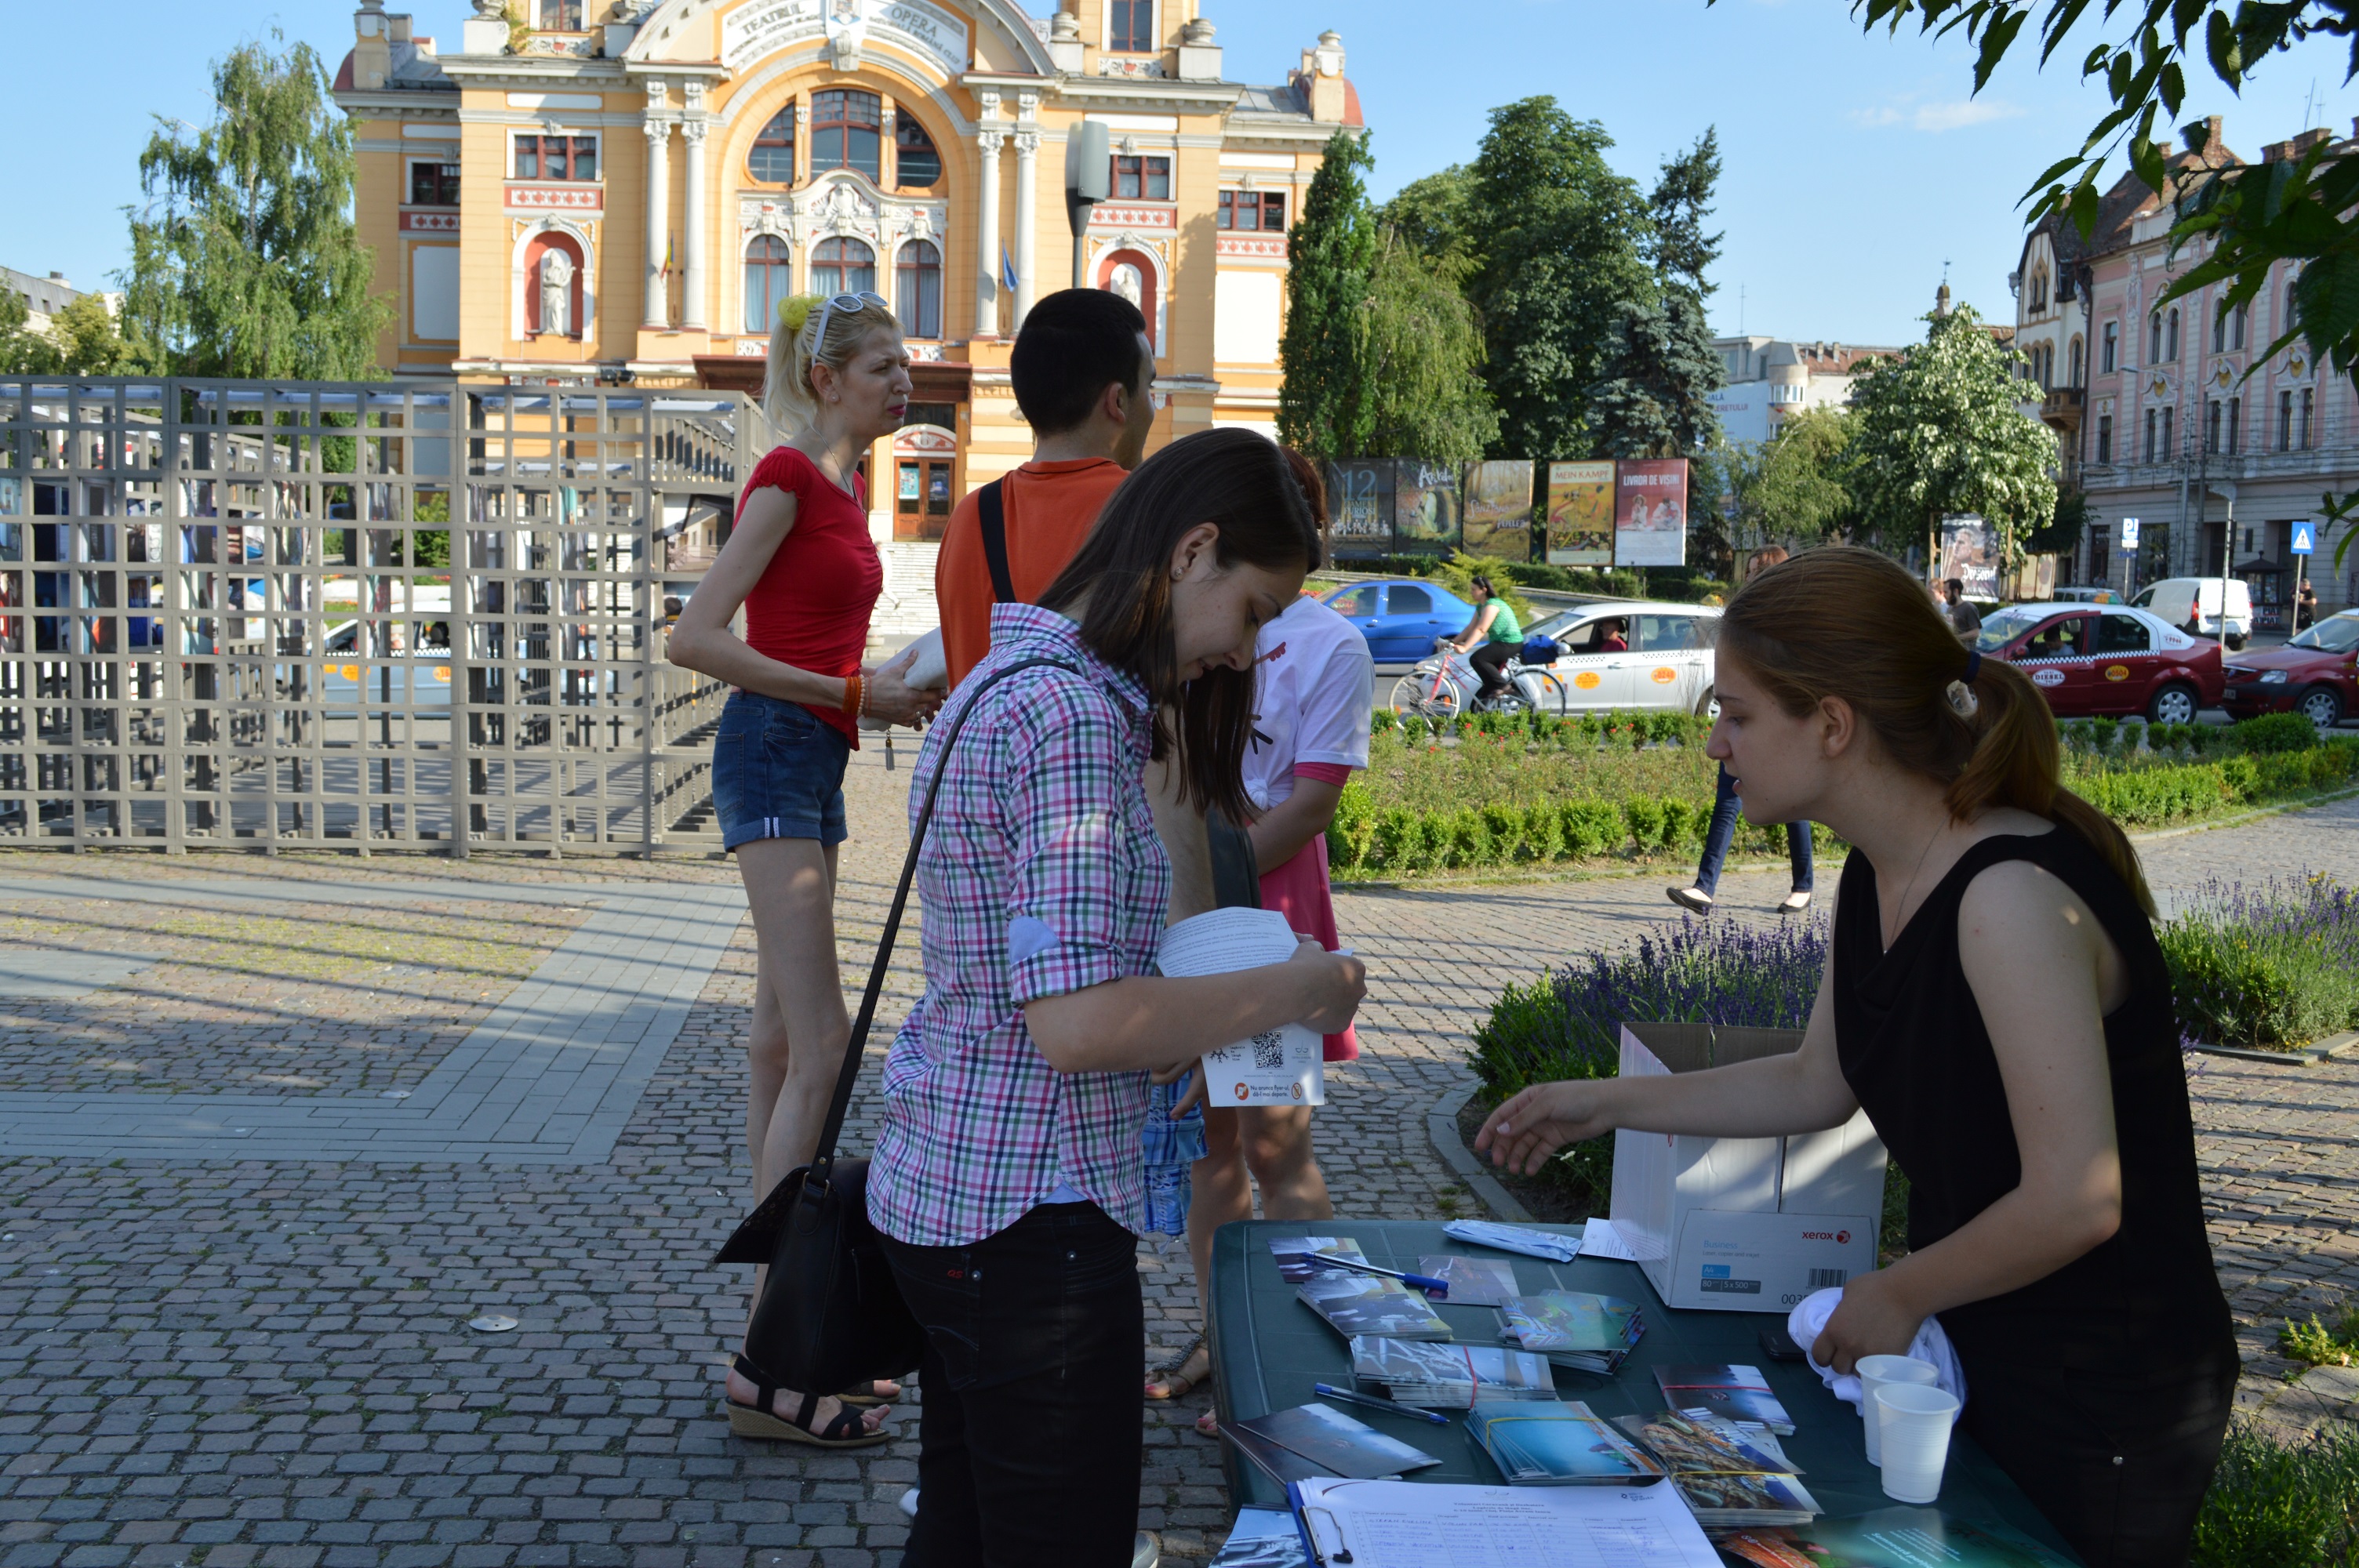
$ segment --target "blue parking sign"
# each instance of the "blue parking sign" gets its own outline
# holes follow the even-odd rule
[[[2314,530],[2312,523],[2302,521],[2292,524],[2289,548],[2290,553],[2297,556],[2308,556],[2314,552]]]

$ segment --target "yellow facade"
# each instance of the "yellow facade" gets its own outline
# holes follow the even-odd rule
[[[917,544],[937,534],[950,500],[1025,460],[1031,445],[1006,384],[1006,347],[1030,300],[1071,283],[1074,251],[1064,199],[1065,138],[1085,118],[1104,122],[1123,188],[1095,211],[1082,239],[1085,281],[1135,294],[1149,319],[1166,408],[1158,438],[1221,424],[1275,430],[1287,234],[1329,137],[1361,120],[1338,37],[1328,32],[1274,88],[1232,81],[1197,0],[1071,0],[1047,19],[996,0],[527,0],[537,30],[517,40],[492,0],[438,41],[365,0],[336,94],[356,125],[360,232],[377,254],[379,291],[397,307],[379,355],[393,374],[757,387],[771,296],[850,281],[894,299],[919,360],[917,403],[928,420],[873,455],[879,535]],[[923,186],[926,142],[939,159],[939,176]],[[791,136],[775,135],[777,115],[792,109]]]

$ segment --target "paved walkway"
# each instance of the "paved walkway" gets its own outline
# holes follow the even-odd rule
[[[732,869],[722,863],[280,859],[0,856],[0,892],[153,899],[274,896],[292,903],[428,897],[462,912],[538,900],[593,914],[460,1043],[511,1054],[471,1114],[538,1066],[606,1075],[599,1105],[630,1107],[608,1149],[585,1119],[560,1151],[508,1111],[497,1138],[466,1133],[453,1081],[437,1111],[397,1106],[360,1141],[325,1108],[353,1094],[252,1096],[313,1130],[225,1147],[136,1107],[127,1130],[181,1141],[169,1158],[122,1140],[15,1155],[0,1192],[0,1564],[318,1565],[617,1563],[645,1568],[895,1563],[905,1523],[893,1504],[914,1476],[914,1436],[857,1455],[813,1454],[733,1440],[717,1412],[719,1364],[744,1315],[745,1271],[705,1266],[743,1205],[742,1061],[754,960]],[[1343,1217],[1429,1217],[1478,1207],[1427,1140],[1434,1100],[1466,1085],[1466,1033],[1501,985],[1580,949],[1619,941],[1669,914],[1660,872],[1628,878],[1344,894],[1340,922],[1373,970],[1361,1061],[1333,1069],[1320,1148]],[[2194,1080],[2213,1229],[2251,1360],[2246,1397],[2297,1422],[2330,1413],[2327,1393],[2284,1390],[2269,1345],[2277,1320],[2359,1283],[2359,1065],[2297,1067],[2210,1059]],[[2158,884],[2321,868],[2359,881],[2359,803],[2147,845]],[[1209,1556],[1228,1519],[1216,1448],[1187,1430],[1203,1396],[1173,1411],[1149,1407],[1141,1516],[1182,1563]],[[839,906],[847,979],[858,979],[898,866],[899,804],[908,776],[864,752],[851,775],[853,825]],[[1176,1345],[1192,1326],[1193,1292],[1181,1261],[1143,1247],[1139,1263],[1158,1346]],[[1738,871],[1723,882],[1723,908],[1767,911],[1782,872]],[[398,1125],[445,1127],[446,1147],[386,1161],[375,1135]],[[191,1056],[232,1047],[234,1034],[210,1024],[170,1044]],[[912,939],[881,1015],[897,1019],[915,993]],[[546,983],[584,972],[621,1001],[571,1000]],[[89,1114],[116,1118],[136,1097],[74,1095]],[[485,1311],[519,1318],[516,1333],[485,1336],[465,1325]],[[853,1107],[854,1146],[874,1129],[873,1098]],[[425,1076],[456,1072],[457,1045]],[[670,957],[630,944],[672,942]]]

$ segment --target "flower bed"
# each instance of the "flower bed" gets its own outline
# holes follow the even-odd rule
[[[1438,728],[1378,712],[1374,723],[1369,770],[1346,785],[1327,838],[1332,872],[1340,880],[1395,879],[1454,871],[1535,867],[1699,851],[1712,810],[1715,765],[1702,753],[1709,720],[1679,713],[1615,713],[1561,719],[1484,713]],[[2299,716],[2278,715],[2231,726],[2153,726],[2101,719],[2063,726],[2065,783],[2128,828],[2159,827],[2349,787],[2359,778],[2359,737],[2320,738]],[[1786,828],[1741,823],[1734,852],[1740,856],[1782,853]],[[1821,827],[1813,842],[1821,856],[1842,851],[1841,842]]]
[[[2192,1042],[2258,1050],[2288,1050],[2359,1025],[2359,902],[2348,889],[2321,876],[2289,882],[2271,881],[2256,891],[2209,883],[2183,914],[2164,925],[2159,932],[2183,1038]]]

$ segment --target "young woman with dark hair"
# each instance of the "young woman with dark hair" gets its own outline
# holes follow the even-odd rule
[[[939,772],[942,784],[919,857],[926,989],[888,1053],[882,1130],[869,1173],[869,1208],[908,1305],[926,1329],[918,1513],[904,1559],[912,1568],[1056,1563],[1110,1568],[1132,1561],[1142,1454],[1137,1383],[1145,1325],[1135,1252],[1146,1205],[1140,1143],[1152,1076],[1168,1083],[1205,1052],[1292,1021],[1328,1033],[1348,1025],[1364,985],[1359,963],[1305,941],[1290,961],[1210,979],[1165,979],[1153,974],[1171,876],[1144,774],[1174,748],[1187,805],[1248,816],[1241,770],[1251,738],[1255,635],[1294,600],[1320,549],[1309,506],[1273,444],[1250,431],[1191,435],[1147,460],[1117,491],[1076,557],[1036,605],[997,605],[988,655],[951,697],[912,777],[912,819]]]
[[[1491,699],[1508,687],[1503,666],[1519,653],[1524,637],[1517,616],[1506,600],[1497,594],[1491,579],[1479,574],[1471,579],[1471,589],[1477,602],[1474,616],[1450,642],[1462,652],[1474,649],[1470,661],[1481,680],[1477,701]]]
[[[1560,1145],[1617,1128],[1717,1136],[1769,1136],[1837,1126],[1863,1107],[1911,1186],[1908,1255],[1851,1281],[1811,1355],[1847,1372],[1863,1355],[1906,1352],[1922,1320],[1937,1314],[1966,1372],[1964,1426],[2093,1568],[2182,1565],[2231,1410],[2239,1360],[2204,1231],[2191,1124],[2169,978],[2150,922],[2154,909],[2133,849],[2117,826],[2060,784],[2053,717],[2023,672],[1962,646],[1918,582],[1890,559],[1859,548],[1815,549],[1761,573],[1736,594],[1721,625],[1715,676],[1722,710],[1707,751],[1728,766],[1747,816],[1763,822],[1824,822],[1855,847],[1838,888],[1831,957],[1798,1054],[1683,1076],[1534,1086],[1496,1108],[1477,1137],[1496,1162],[1529,1172]]]

